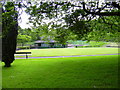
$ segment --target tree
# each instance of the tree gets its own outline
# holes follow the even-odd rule
[[[32,34],[31,36],[31,30],[29,28],[25,29],[27,28],[23,29],[19,26],[18,29],[17,44],[21,43],[23,47],[25,43],[28,42],[32,41],[32,37],[35,35]]]
[[[24,43],[31,41],[31,36],[25,35],[23,35],[19,34],[17,38],[17,42],[20,43],[22,43],[22,46],[24,46]]]
[[[87,34],[89,35],[85,38],[88,40],[104,41],[105,41],[120,42],[118,38],[119,38],[120,26],[119,27],[120,21],[120,17],[118,16],[111,16],[107,17],[103,17],[96,20],[93,20],[88,23],[91,23],[91,28],[93,31]]]
[[[54,37],[54,41],[55,40],[62,44],[64,48],[65,46],[66,48],[67,41],[73,39],[71,40],[75,40],[76,39],[76,35],[69,29],[65,26],[61,26],[61,24],[59,25],[52,25],[51,29],[50,27],[51,32],[54,31],[54,34],[51,35]]]
[[[92,32],[94,30],[90,27],[93,26],[89,22],[96,19],[97,21],[100,18],[104,17],[115,16],[120,16],[120,7],[119,2],[103,2],[101,6],[100,3],[101,2],[95,2],[89,1],[91,2],[86,2],[76,1],[76,3],[73,3],[72,1],[70,2],[41,2],[37,4],[32,5],[29,1],[29,3],[31,6],[26,8],[28,9],[25,11],[31,15],[30,19],[29,17],[31,23],[40,25],[41,23],[44,19],[48,19],[49,20],[53,19],[55,20],[51,22],[55,22],[55,21],[60,22],[66,24],[66,25],[74,34],[78,35],[79,40],[80,39],[84,37],[87,37],[85,36],[89,34],[88,33]],[[50,23],[52,24],[54,23]]]
[[[2,33],[3,31],[2,36],[2,60],[5,64],[5,67],[10,67],[10,65],[14,60],[14,55],[16,48],[17,37],[18,31],[18,15],[14,5],[14,2],[7,2],[7,3],[2,9]]]
[[[83,9],[87,14],[92,14],[92,15],[99,15],[99,16],[120,16],[120,11],[119,11],[120,10],[120,4],[119,3],[120,1],[119,2],[105,2],[105,3],[104,2],[101,8],[99,7],[99,4],[100,2],[89,2],[90,5],[91,5],[90,9],[87,8],[86,10],[86,7],[87,6],[85,2],[82,2],[82,5],[83,5]],[[96,6],[96,8],[92,9],[92,7],[95,7]],[[109,10],[106,9],[106,8],[109,8]],[[116,10],[116,11],[113,11],[113,10]],[[112,9],[111,11],[110,9]],[[103,11],[105,11],[103,12]],[[85,5],[86,5],[86,6]],[[115,9],[116,8],[116,9]],[[107,10],[107,11],[106,11]],[[109,12],[108,11],[109,11]]]

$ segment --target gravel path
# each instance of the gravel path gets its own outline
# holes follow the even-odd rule
[[[104,54],[92,55],[78,55],[66,56],[49,56],[37,57],[27,57],[30,59],[35,58],[33,59],[38,58],[58,58],[71,57],[79,57],[92,56],[99,56],[112,55],[120,55],[120,53],[116,53],[118,54]],[[18,58],[14,58],[17,59],[26,59],[26,57],[20,57]]]

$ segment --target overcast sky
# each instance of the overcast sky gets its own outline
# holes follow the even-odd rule
[[[29,17],[24,11],[21,15],[21,21],[22,19],[21,23],[19,20],[18,22],[21,28],[24,28],[22,29],[27,28],[31,26],[26,23],[30,20],[28,20]]]

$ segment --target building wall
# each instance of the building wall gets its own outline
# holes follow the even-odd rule
[[[41,44],[41,47],[50,47],[50,45],[48,44],[43,44],[45,43]]]
[[[62,44],[54,43],[48,43],[50,44],[42,43],[41,44],[39,43],[34,45],[37,47],[50,47],[50,48],[54,47],[52,48],[57,47],[63,47]]]

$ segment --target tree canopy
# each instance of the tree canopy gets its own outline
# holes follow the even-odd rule
[[[108,35],[115,35],[114,33],[120,32],[119,31],[119,25],[120,7],[119,2],[102,2],[104,3],[96,2],[84,2],[80,1],[72,2],[73,1],[69,2],[65,1],[67,2],[44,2],[34,3],[28,2],[26,6],[27,7],[26,12],[31,16],[29,19],[31,24],[32,22],[34,26],[35,26],[43,24],[43,23],[45,20],[49,21],[49,25],[54,26],[56,25],[57,27],[61,28],[63,27],[73,33],[76,34],[78,39],[86,39],[88,40],[93,38],[89,38],[91,33],[93,33],[97,35],[96,33],[105,33],[100,35],[99,35],[96,40],[100,40],[101,36],[106,36],[107,33],[108,37],[105,39],[102,40],[108,40],[106,39],[110,36]],[[56,30],[57,32],[57,28],[55,28]],[[61,32],[64,32],[64,30],[62,29],[63,31]],[[119,40],[114,40],[117,41]],[[93,36],[92,34],[91,36]]]
[[[18,13],[15,7],[15,3],[13,2],[7,2],[2,8],[2,61],[5,62],[5,67],[10,67],[10,65],[14,60],[14,54],[16,50],[16,45],[18,30]]]

